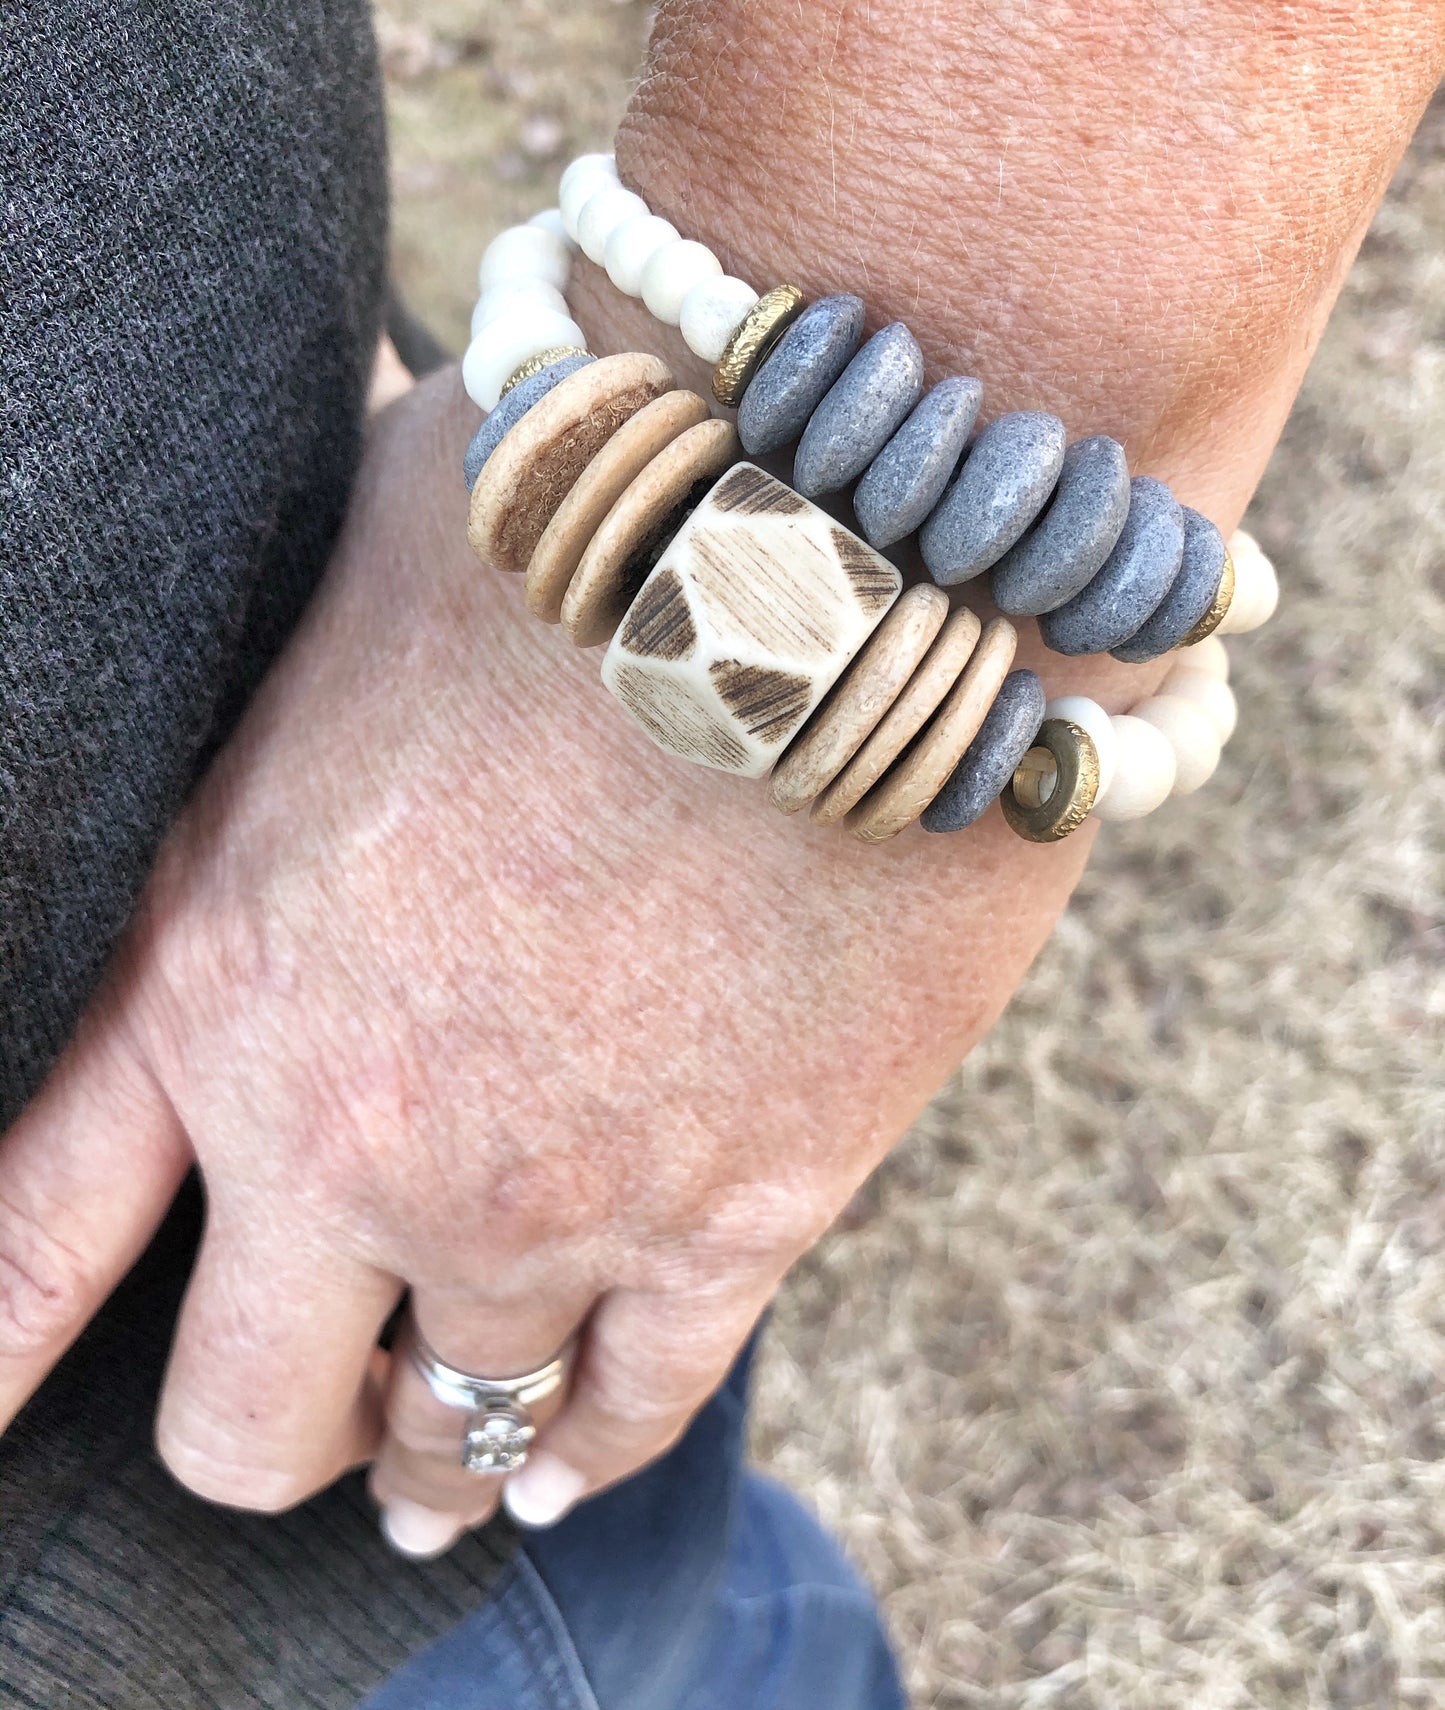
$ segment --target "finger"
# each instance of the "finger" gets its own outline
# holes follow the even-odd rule
[[[0,1430],[4,1429],[143,1251],[163,1217],[192,1159],[183,1127],[158,1084],[130,1050],[115,1021],[103,1011],[85,1025],[45,1085],[0,1143]]]
[[[507,1481],[502,1499],[514,1519],[526,1526],[551,1526],[581,1499],[640,1470],[667,1451],[681,1436],[694,1415],[722,1383],[738,1353],[766,1307],[774,1285],[770,1283],[721,1301],[713,1295],[683,1298],[618,1291],[603,1300],[587,1325],[568,1399],[519,1472]]]
[[[470,1375],[499,1379],[521,1376],[544,1368],[573,1337],[579,1322],[591,1304],[591,1291],[581,1287],[564,1295],[510,1299],[418,1290],[409,1327],[397,1347],[387,1413],[388,1429],[370,1483],[383,1509],[383,1531],[398,1551],[414,1558],[430,1558],[449,1548],[463,1530],[481,1523],[495,1510],[500,1494],[499,1477],[470,1470],[463,1463],[463,1445],[469,1413],[436,1397],[413,1358],[415,1326],[441,1361]],[[562,1403],[560,1393],[528,1408],[536,1426],[544,1426]]]
[[[380,1330],[400,1297],[401,1285],[386,1273],[327,1251],[306,1233],[238,1216],[228,1208],[213,1208],[179,1321],[157,1421],[157,1447],[174,1476],[197,1495],[228,1506],[274,1513],[293,1507],[373,1455],[382,1428],[382,1392],[373,1375],[373,1355]]]

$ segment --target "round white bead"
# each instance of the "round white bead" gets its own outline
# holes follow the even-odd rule
[[[565,231],[574,241],[578,239],[578,221],[582,210],[591,197],[606,189],[621,189],[615,173],[595,168],[581,172],[559,191],[559,210]]]
[[[711,365],[717,363],[738,325],[759,300],[759,294],[743,280],[725,275],[702,280],[688,292],[681,305],[679,324],[684,340],[695,355]]]
[[[528,220],[528,226],[549,232],[560,240],[567,248],[569,255],[575,255],[578,248],[575,242],[568,234],[562,220],[560,210],[555,207],[537,213]]]
[[[1186,668],[1200,670],[1227,682],[1229,674],[1229,661],[1228,650],[1217,634],[1211,634],[1202,641],[1191,646],[1179,650],[1174,657],[1176,668]]]
[[[680,235],[671,223],[654,214],[641,214],[626,219],[614,229],[608,240],[604,254],[604,265],[613,285],[629,296],[640,296],[643,271],[655,253],[665,245],[680,241]]]
[[[1167,737],[1150,722],[1128,715],[1117,715],[1111,719],[1118,752],[1117,769],[1106,799],[1095,804],[1094,812],[1100,820],[1111,822],[1132,821],[1146,816],[1166,800],[1175,782],[1176,766],[1174,751]]]
[[[468,395],[483,409],[489,411],[496,407],[503,385],[519,365],[552,346],[574,345],[585,348],[586,340],[581,328],[570,318],[551,309],[539,308],[500,318],[482,329],[471,343],[463,359],[462,376]]]
[[[483,292],[474,309],[471,320],[471,337],[475,338],[482,328],[503,317],[520,313],[534,307],[546,308],[563,315],[571,316],[565,297],[553,287],[534,280],[516,279],[502,281]]]
[[[623,221],[648,212],[646,205],[640,197],[617,184],[595,192],[584,205],[578,217],[577,237],[584,254],[601,266],[604,258],[607,240]]]
[[[1272,563],[1253,538],[1243,530],[1237,530],[1230,540],[1229,549],[1235,568],[1235,592],[1230,608],[1217,632],[1222,635],[1246,633],[1263,625],[1275,612],[1279,598],[1278,580]]]
[[[614,182],[618,181],[615,155],[611,153],[593,152],[576,157],[563,172],[560,179],[559,192],[567,189],[580,177],[591,175],[609,176]]]
[[[1045,719],[1064,719],[1085,730],[1094,743],[1099,765],[1099,785],[1095,800],[1096,804],[1104,798],[1113,780],[1117,768],[1118,746],[1110,717],[1099,703],[1083,695],[1065,695],[1049,702],[1045,709]]]
[[[1228,743],[1237,723],[1237,702],[1228,684],[1209,674],[1180,665],[1170,672],[1157,692],[1161,695],[1174,696],[1194,702],[1208,714],[1222,744]]]
[[[572,258],[564,239],[535,226],[516,226],[504,231],[495,238],[484,253],[479,270],[479,286],[481,291],[506,280],[524,278],[539,280],[560,291],[565,290],[571,273]]]
[[[1133,708],[1131,716],[1152,724],[1166,736],[1174,752],[1177,773],[1172,792],[1175,796],[1191,794],[1207,782],[1218,766],[1221,753],[1221,742],[1208,712],[1198,703],[1174,695],[1159,695],[1148,699]]]
[[[650,313],[663,324],[678,327],[683,303],[689,292],[702,281],[722,274],[721,262],[703,245],[691,240],[680,240],[658,250],[647,264],[642,277],[642,298]]]

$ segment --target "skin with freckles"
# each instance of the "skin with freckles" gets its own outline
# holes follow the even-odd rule
[[[124,1270],[193,1155],[207,1180],[209,1222],[160,1409],[159,1446],[177,1476],[203,1495],[249,1507],[285,1507],[379,1449],[375,1491],[471,1523],[495,1506],[497,1487],[462,1475],[423,1388],[374,1353],[376,1332],[408,1285],[427,1337],[452,1364],[501,1375],[541,1365],[585,1320],[571,1392],[544,1432],[533,1496],[601,1487],[659,1454],[715,1386],[773,1288],[1000,1010],[1070,894],[1093,831],[1048,848],[1016,840],[996,809],[957,837],[911,833],[878,848],[771,810],[764,788],[662,757],[600,690],[597,661],[525,615],[520,579],[490,575],[469,554],[459,458],[477,420],[452,371],[406,395],[380,418],[337,559],[299,634],[170,840],[111,980],[54,1079],[0,1148],[0,1419],[14,1411]],[[931,363],[980,373],[988,409],[1055,408],[1073,436],[1106,430],[1228,530],[1243,509],[1380,187],[1441,65],[1436,6],[1086,5],[761,8],[733,0],[664,5],[653,57],[618,146],[622,173],[685,232],[706,236],[742,277],[864,292],[876,322],[907,318]],[[642,347],[676,355],[679,378],[707,383],[650,320],[584,266],[576,303],[597,351]],[[1143,698],[1167,667],[1058,659],[1027,630],[1017,661],[1116,710]]]

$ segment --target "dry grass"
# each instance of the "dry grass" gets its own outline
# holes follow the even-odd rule
[[[1441,1066],[1445,922],[1440,733],[1445,680],[1445,110],[1436,109],[1373,232],[1251,517],[1281,567],[1287,605],[1273,630],[1236,650],[1245,724],[1205,795],[1106,840],[1076,905],[1004,1020],[786,1291],[763,1376],[757,1438],[762,1459],[816,1502],[884,1594],[920,1706],[1206,1710],[1445,1706],[1445,1096]],[[645,22],[642,6],[598,0],[394,0],[384,9],[395,124],[399,256],[413,301],[456,339],[464,328],[478,243],[499,220],[542,206],[559,160],[611,129]]]

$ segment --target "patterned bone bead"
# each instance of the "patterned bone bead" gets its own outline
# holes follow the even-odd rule
[[[895,567],[797,493],[749,463],[738,463],[706,494],[658,561],[627,613],[603,661],[603,682],[659,747],[701,764],[750,777],[762,777],[868,638],[901,592],[901,579]]]
[[[478,558],[499,570],[524,572],[544,531],[581,472],[619,427],[647,404],[673,388],[674,380],[666,365],[654,356],[628,352],[582,365],[521,415],[484,463],[473,485],[468,523],[468,539]]]
[[[838,775],[879,723],[913,676],[949,614],[948,596],[930,584],[919,584],[904,592],[775,769],[770,784],[773,802],[784,813],[795,813],[808,804]]]

